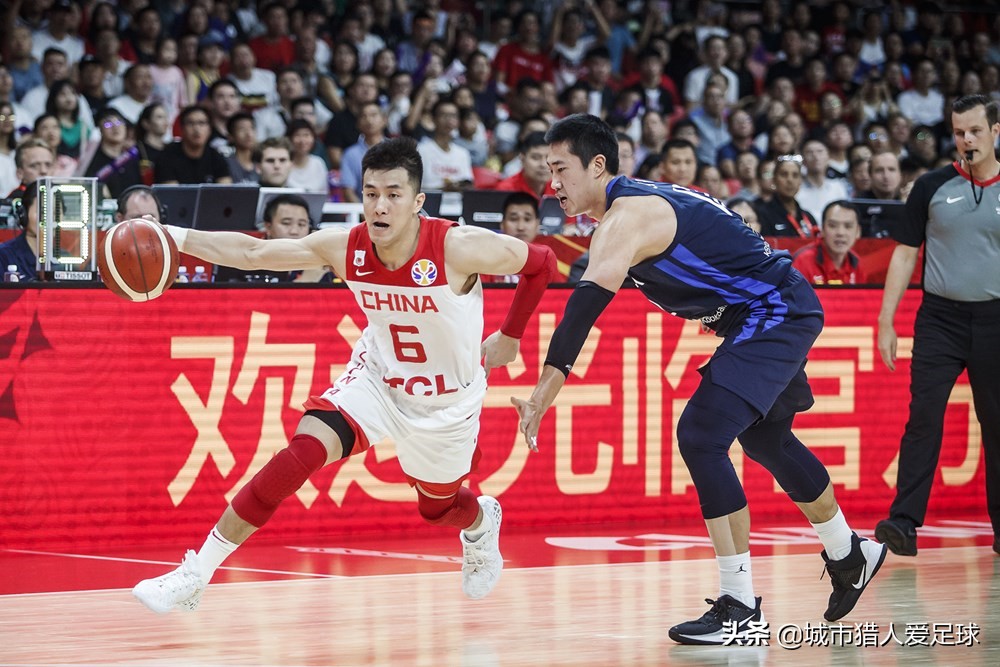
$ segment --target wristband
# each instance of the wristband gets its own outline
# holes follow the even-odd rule
[[[166,231],[173,239],[177,247],[179,252],[183,252],[184,244],[188,235],[189,229],[170,225],[163,225],[163,227]]]

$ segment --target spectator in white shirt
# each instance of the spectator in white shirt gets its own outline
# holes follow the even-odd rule
[[[66,54],[70,64],[74,64],[82,58],[85,52],[85,46],[82,38],[75,34],[74,22],[79,23],[78,17],[74,17],[74,13],[79,11],[70,0],[57,0],[51,6],[48,13],[48,27],[34,32],[32,55],[37,59],[41,60],[44,53],[47,49],[53,47],[58,48]]]
[[[249,45],[241,42],[234,45],[231,51],[231,70],[228,77],[236,86],[240,93],[242,105],[245,110],[252,113],[267,106],[277,104],[278,98],[276,79],[274,72],[256,67],[256,56]]]
[[[46,50],[42,60],[42,71],[45,82],[27,92],[21,102],[22,114],[18,114],[17,123],[19,128],[32,128],[37,117],[44,113],[50,87],[55,81],[69,78],[69,66],[65,53],[59,49],[54,47]],[[89,126],[94,126],[94,120],[92,110],[84,97],[80,99],[80,118]]]
[[[131,125],[136,125],[143,109],[152,101],[153,81],[148,65],[137,64],[130,67],[124,75],[124,90],[123,94],[110,100],[108,106],[118,110]]]
[[[284,137],[287,131],[288,123],[291,119],[291,102],[305,95],[304,81],[300,72],[293,68],[285,68],[278,74],[277,81],[278,103],[266,107],[255,112],[255,121],[257,125],[258,138],[262,141],[268,138],[277,137]],[[320,103],[316,102],[317,127],[323,127],[327,125],[332,117],[332,113]]]
[[[307,192],[327,194],[329,190],[328,173],[325,162],[313,152],[316,142],[316,133],[311,123],[304,119],[292,119],[289,124],[287,136],[292,145],[291,159],[292,165],[286,184],[287,187],[302,189]]]
[[[822,220],[822,213],[828,204],[834,201],[848,198],[848,190],[846,182],[842,179],[832,179],[827,177],[827,171],[829,163],[829,151],[821,141],[813,139],[805,142],[803,150],[803,162],[805,173],[801,186],[795,197],[801,208],[805,210],[818,220]]]
[[[121,47],[121,42],[117,32],[112,29],[103,29],[96,33],[96,51],[95,56],[104,68],[103,90],[109,100],[124,94],[124,75],[133,64],[125,60],[118,55]]]
[[[913,88],[900,94],[898,98],[898,104],[900,111],[914,123],[934,126],[944,121],[944,97],[937,89],[932,87],[936,81],[937,73],[934,63],[927,58],[918,63],[914,70],[913,83]]]
[[[427,190],[459,191],[471,188],[473,181],[471,158],[468,150],[454,143],[453,136],[457,129],[459,121],[458,107],[450,100],[439,100],[431,110],[435,129],[432,137],[425,138],[417,147],[423,161],[424,173],[421,188]]]
[[[689,109],[693,109],[701,102],[705,86],[710,75],[714,73],[720,73],[725,76],[728,83],[726,90],[726,105],[730,107],[735,106],[738,101],[739,81],[738,77],[734,72],[724,65],[728,57],[728,48],[725,38],[714,34],[704,41],[702,57],[704,64],[692,70],[685,79],[684,97]]]

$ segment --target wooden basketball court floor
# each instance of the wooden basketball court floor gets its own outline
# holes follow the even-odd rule
[[[132,599],[129,589],[137,580],[165,572],[180,560],[181,549],[127,549],[86,553],[0,550],[0,665],[422,665],[441,667],[704,665],[768,666],[955,665],[982,667],[1000,666],[1000,557],[991,551],[992,530],[980,520],[941,520],[922,528],[919,557],[903,558],[891,555],[853,613],[836,625],[822,621],[830,584],[823,574],[818,543],[806,525],[754,525],[753,574],[772,635],[766,647],[697,647],[677,645],[666,636],[670,625],[699,616],[708,609],[702,598],[716,596],[717,570],[702,525],[637,531],[633,528],[580,528],[534,533],[505,529],[501,540],[506,566],[497,588],[486,600],[470,601],[461,594],[458,538],[438,531],[420,538],[318,540],[312,545],[280,545],[249,541],[220,570],[196,612],[157,616]],[[859,532],[870,535],[872,523]]]

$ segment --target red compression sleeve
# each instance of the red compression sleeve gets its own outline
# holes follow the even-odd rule
[[[506,318],[500,330],[504,335],[518,339],[522,337],[528,321],[549,283],[553,281],[558,272],[555,254],[549,247],[529,243],[527,260],[520,272],[521,278],[516,289],[514,297]]]

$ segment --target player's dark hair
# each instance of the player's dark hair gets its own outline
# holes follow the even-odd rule
[[[422,159],[417,149],[416,141],[410,137],[399,137],[386,140],[375,145],[368,150],[362,160],[362,174],[370,170],[375,171],[387,171],[399,168],[403,169],[407,172],[410,183],[415,193],[419,193],[423,175]]]
[[[588,114],[574,114],[555,122],[545,135],[546,142],[550,144],[565,142],[570,153],[580,159],[584,167],[588,167],[596,155],[604,155],[606,169],[611,175],[619,172],[618,144],[615,132],[609,125],[596,116]]]

